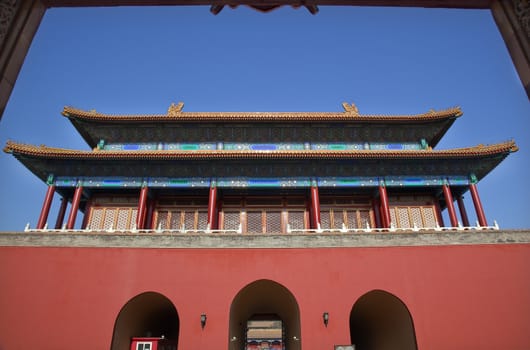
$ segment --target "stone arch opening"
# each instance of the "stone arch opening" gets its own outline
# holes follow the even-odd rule
[[[350,329],[351,343],[355,345],[355,350],[417,350],[415,333],[412,318],[408,309],[404,303],[397,297],[387,292],[380,290],[374,290],[365,294],[358,299],[352,308],[350,315]]]
[[[301,347],[300,332],[300,316],[298,304],[294,296],[288,289],[276,282],[269,280],[259,280],[249,284],[239,291],[232,302],[230,310],[229,333],[229,350],[252,349],[247,346],[247,336],[253,337],[252,332],[255,327],[260,327],[268,322],[275,327],[281,327],[281,339],[283,348],[294,350],[299,350]],[[277,346],[278,342],[270,340],[272,345]],[[277,333],[280,331],[276,330],[271,333]]]
[[[164,336],[167,339],[178,341],[180,323],[176,308],[170,300],[161,294],[154,292],[146,292],[136,296],[131,299],[123,306],[118,315],[115,323],[112,341],[111,350],[129,350],[132,337],[160,337]]]

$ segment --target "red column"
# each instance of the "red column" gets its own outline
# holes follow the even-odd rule
[[[41,211],[36,228],[39,229],[43,229],[46,223],[51,205],[53,198],[55,190],[55,186],[53,185],[49,185],[46,194]]]
[[[217,189],[213,183],[209,190],[208,211],[208,215],[207,224],[209,229],[217,229],[216,220],[215,220],[217,209]]]
[[[77,213],[79,209],[79,205],[81,200],[83,188],[82,186],[78,185],[75,190],[69,215],[66,228],[70,230],[74,228],[76,219]]]
[[[472,198],[479,223],[480,226],[488,226],[487,222],[482,205],[477,189],[475,184],[471,183],[469,186],[470,191]]]
[[[454,206],[453,199],[450,188],[448,184],[445,184],[441,187],[443,188],[444,198],[446,203],[449,216],[452,228],[453,227],[457,227],[458,223]]]
[[[321,219],[320,214],[320,210],[319,193],[318,188],[316,185],[312,185],[310,190],[311,196],[311,207],[313,214],[313,221],[312,219],[314,226],[315,230],[320,228]]]
[[[467,214],[462,196],[457,197],[457,201],[463,226],[468,227],[470,226]]]
[[[56,222],[55,227],[55,229],[61,229],[62,225],[63,225],[64,217],[65,215],[68,202],[66,199],[65,197],[61,198],[61,203],[60,208],[58,213]]]
[[[137,215],[136,222],[136,228],[139,229],[143,229],[145,225],[146,211],[146,207],[148,192],[148,187],[144,185],[141,189],[139,198]]]
[[[148,197],[147,204],[147,210],[146,219],[144,227],[144,229],[152,229],[153,227],[153,215],[155,206],[155,202],[154,199],[149,199]]]
[[[379,191],[381,206],[381,216],[383,227],[384,228],[390,228],[391,220],[389,205],[388,197],[387,193],[386,188],[383,182],[381,182],[379,186]]]

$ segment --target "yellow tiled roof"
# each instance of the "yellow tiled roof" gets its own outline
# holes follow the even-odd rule
[[[198,159],[206,160],[211,159],[239,159],[243,160],[260,159],[379,159],[398,158],[402,159],[431,158],[468,158],[515,152],[519,149],[514,141],[490,145],[480,145],[471,147],[442,150],[352,150],[339,151],[319,150],[277,151],[247,151],[213,150],[186,151],[176,150],[96,151],[75,150],[43,146],[36,146],[8,141],[4,149],[6,153],[22,154],[41,158],[64,159],[134,159],[147,160],[151,159],[162,160]]]
[[[297,122],[375,122],[409,121],[414,122],[431,120],[441,120],[453,117],[458,117],[463,114],[460,108],[456,107],[438,111],[432,110],[423,114],[401,115],[360,114],[344,111],[346,112],[183,112],[179,112],[164,114],[106,114],[93,111],[86,111],[67,106],[63,110],[62,114],[66,117],[87,120],[117,122],[115,121],[132,122],[142,122],[146,121],[153,122],[252,122],[276,122],[280,121]]]

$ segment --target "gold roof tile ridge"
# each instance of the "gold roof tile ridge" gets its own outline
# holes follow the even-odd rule
[[[300,120],[321,120],[322,117],[327,117],[326,119],[343,121],[348,120],[354,121],[359,120],[367,121],[372,120],[416,120],[435,119],[454,116],[458,117],[463,114],[459,106],[435,111],[431,110],[425,113],[413,114],[357,114],[346,112],[280,112],[282,111],[252,112],[233,111],[223,112],[181,112],[170,115],[166,114],[113,114],[101,113],[94,110],[88,111],[65,105],[61,114],[66,117],[79,117],[87,119],[98,120],[129,121],[150,119],[160,121],[175,121],[192,119],[203,120],[257,120],[281,120],[285,119]]]

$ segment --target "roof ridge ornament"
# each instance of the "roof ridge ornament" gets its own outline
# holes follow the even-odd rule
[[[172,102],[168,109],[167,114],[169,116],[173,117],[177,116],[181,113],[184,106],[184,103],[182,102],[178,102],[180,103],[176,104]]]
[[[359,116],[360,114],[358,109],[356,105],[353,103],[350,104],[346,102],[343,102],[342,105],[344,109],[345,113],[350,114],[355,116]]]

